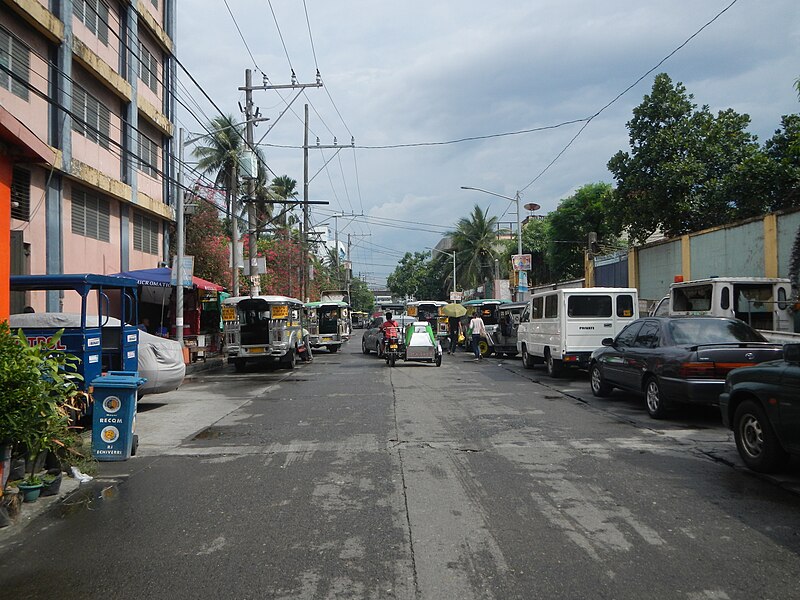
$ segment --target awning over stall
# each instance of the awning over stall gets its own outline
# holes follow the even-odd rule
[[[115,274],[115,276],[132,278],[137,280],[138,285],[156,287],[171,287],[171,269],[167,267],[160,268],[144,269],[122,272]],[[223,291],[223,287],[198,277],[193,277],[193,287],[204,290],[217,291]]]

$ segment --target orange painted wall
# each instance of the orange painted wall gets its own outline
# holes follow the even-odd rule
[[[0,322],[8,320],[10,308],[10,232],[11,188],[13,165],[7,156],[0,155]]]

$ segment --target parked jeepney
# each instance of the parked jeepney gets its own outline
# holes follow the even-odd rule
[[[493,351],[492,344],[490,340],[499,329],[499,311],[500,307],[510,303],[510,301],[501,299],[475,299],[461,303],[467,309],[467,313],[462,319],[465,331],[465,345],[468,349],[471,342],[471,331],[468,331],[469,321],[472,317],[473,311],[477,311],[484,323],[487,333],[486,337],[482,337],[479,344],[481,356],[489,356]]]
[[[406,306],[406,315],[412,317],[418,321],[425,321],[430,324],[436,338],[439,339],[447,338],[449,334],[448,329],[448,321],[446,316],[442,314],[441,310],[448,303],[443,301],[437,301],[423,300],[408,302]]]
[[[490,351],[497,355],[515,356],[518,354],[517,343],[517,336],[521,315],[528,303],[511,303],[498,305],[497,314],[498,325],[496,330],[487,336],[490,347]]]
[[[350,329],[350,307],[345,301],[317,301],[304,304],[309,334],[309,342],[312,348],[326,348],[329,352],[334,353],[338,351],[343,343],[349,339]]]
[[[304,304],[296,298],[274,295],[246,296],[231,297],[224,300],[222,306],[222,315],[228,359],[233,365],[237,372],[241,372],[247,363],[280,364],[288,368],[294,368],[297,359],[298,349],[303,337],[301,320]]]

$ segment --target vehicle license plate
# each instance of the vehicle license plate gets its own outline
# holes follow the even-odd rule
[[[252,348],[248,349],[248,353],[254,354],[257,353],[264,353],[264,348],[258,347],[254,348]]]

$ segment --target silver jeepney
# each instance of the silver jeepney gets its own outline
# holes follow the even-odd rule
[[[300,300],[285,296],[266,295],[230,297],[223,301],[222,310],[226,348],[229,362],[233,364],[237,372],[242,371],[247,363],[281,364],[289,368],[295,367],[298,351],[298,347],[302,342],[302,332],[301,317],[303,305]]]

